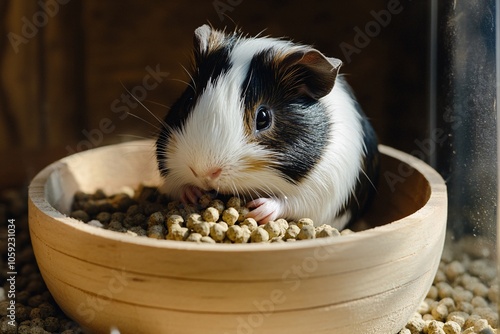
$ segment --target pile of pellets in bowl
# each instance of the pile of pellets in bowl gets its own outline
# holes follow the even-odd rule
[[[335,237],[355,232],[349,229],[345,229],[341,232],[329,225],[315,226],[311,219],[305,218],[290,222],[284,219],[279,219],[260,225],[252,218],[245,217],[249,211],[244,202],[238,197],[222,197],[207,193],[200,197],[197,205],[180,203],[179,201],[172,201],[164,195],[160,193],[156,187],[141,186],[136,191],[125,186],[120,193],[108,196],[100,189],[91,194],[82,192],[75,193],[70,216],[93,226],[136,236],[143,236],[151,238],[202,243],[274,243],[330,237]]]

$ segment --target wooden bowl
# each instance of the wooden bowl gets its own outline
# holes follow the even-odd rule
[[[48,166],[35,177],[29,188],[29,217],[31,237],[37,261],[44,280],[56,301],[65,313],[92,332],[107,333],[112,326],[117,328],[123,333],[195,333],[212,334],[283,333],[292,334],[315,333],[395,333],[401,329],[426,295],[437,270],[444,242],[447,210],[446,188],[443,179],[428,165],[406,154],[380,145],[382,170],[377,198],[365,221],[371,226],[359,233],[339,237],[278,244],[204,244],[143,238],[97,228],[67,217],[74,192],[78,190],[90,192],[102,187],[109,195],[124,186],[157,185],[161,182],[155,165],[153,141],[139,141],[94,149],[67,157]]]

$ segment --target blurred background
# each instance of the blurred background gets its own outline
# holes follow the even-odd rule
[[[158,121],[130,97],[132,92],[155,116],[163,118],[171,104],[186,86],[187,76],[181,66],[189,66],[194,28],[209,22],[217,28],[232,30],[237,26],[252,36],[260,32],[275,37],[288,37],[295,41],[313,45],[327,55],[343,60],[342,72],[346,75],[366,113],[372,121],[382,143],[410,152],[417,148],[415,140],[428,138],[429,26],[430,13],[427,2],[413,1],[346,1],[341,4],[330,1],[276,1],[222,0],[189,2],[179,1],[134,1],[62,0],[24,1],[2,0],[0,4],[0,155],[0,186],[24,185],[45,165],[68,154],[98,146],[154,135]]]

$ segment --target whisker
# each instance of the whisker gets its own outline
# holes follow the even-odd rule
[[[232,194],[233,192],[234,196],[240,197],[239,195],[239,191],[237,187],[236,186],[235,182],[233,182],[235,181],[231,182]]]
[[[252,79],[253,73],[253,68],[250,73],[250,76],[247,84],[244,91],[242,96],[246,96],[246,93],[249,87],[250,83]]]
[[[129,134],[117,134],[118,137],[127,137],[139,139],[145,139],[149,140],[151,139],[155,139],[155,138],[137,135]]]
[[[367,179],[370,183],[372,187],[373,187],[376,191],[377,189],[373,182],[372,181],[363,169],[362,168],[360,169],[363,174]]]
[[[149,103],[157,105],[165,108],[169,110],[171,109],[171,107],[167,105],[154,101],[150,100],[144,100],[147,101]]]
[[[122,84],[122,85],[127,92],[128,93],[132,96],[134,100],[138,103],[155,118],[159,123],[165,127],[169,126],[162,120],[162,119],[157,116],[150,110],[138,99]]]
[[[173,78],[169,80],[174,81],[180,82],[188,86],[192,89],[194,90],[192,91],[196,91],[195,87],[186,81],[179,79],[175,79]]]
[[[191,74],[190,71],[188,71],[181,63],[181,66],[183,69],[188,75],[190,79],[194,86],[194,87],[190,85],[189,85],[194,91],[198,90],[195,88],[197,88],[196,83],[194,80],[194,79]]]
[[[360,202],[359,201],[354,190],[352,190],[350,191],[352,196],[356,202],[359,208],[361,208]]]
[[[233,24],[235,27],[236,30],[238,27],[237,23],[227,14],[224,11],[223,16],[224,16],[230,20]],[[224,33],[225,31],[226,27],[225,29],[224,27]]]
[[[127,114],[140,120],[154,128],[158,130],[159,131],[163,130],[158,126],[152,123],[137,115],[133,113],[129,112],[127,112]]]

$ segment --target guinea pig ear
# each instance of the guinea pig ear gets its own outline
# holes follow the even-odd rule
[[[224,33],[213,29],[210,25],[204,24],[196,29],[194,33],[194,44],[195,54],[197,58],[204,55],[211,49],[215,48],[222,43],[225,37]]]
[[[342,64],[341,60],[334,58],[328,58],[315,49],[307,49],[294,52],[286,57],[283,64],[288,70],[289,75],[284,76],[290,79],[299,81],[299,91],[308,95],[315,99],[321,98],[330,93],[333,87],[340,68]]]

